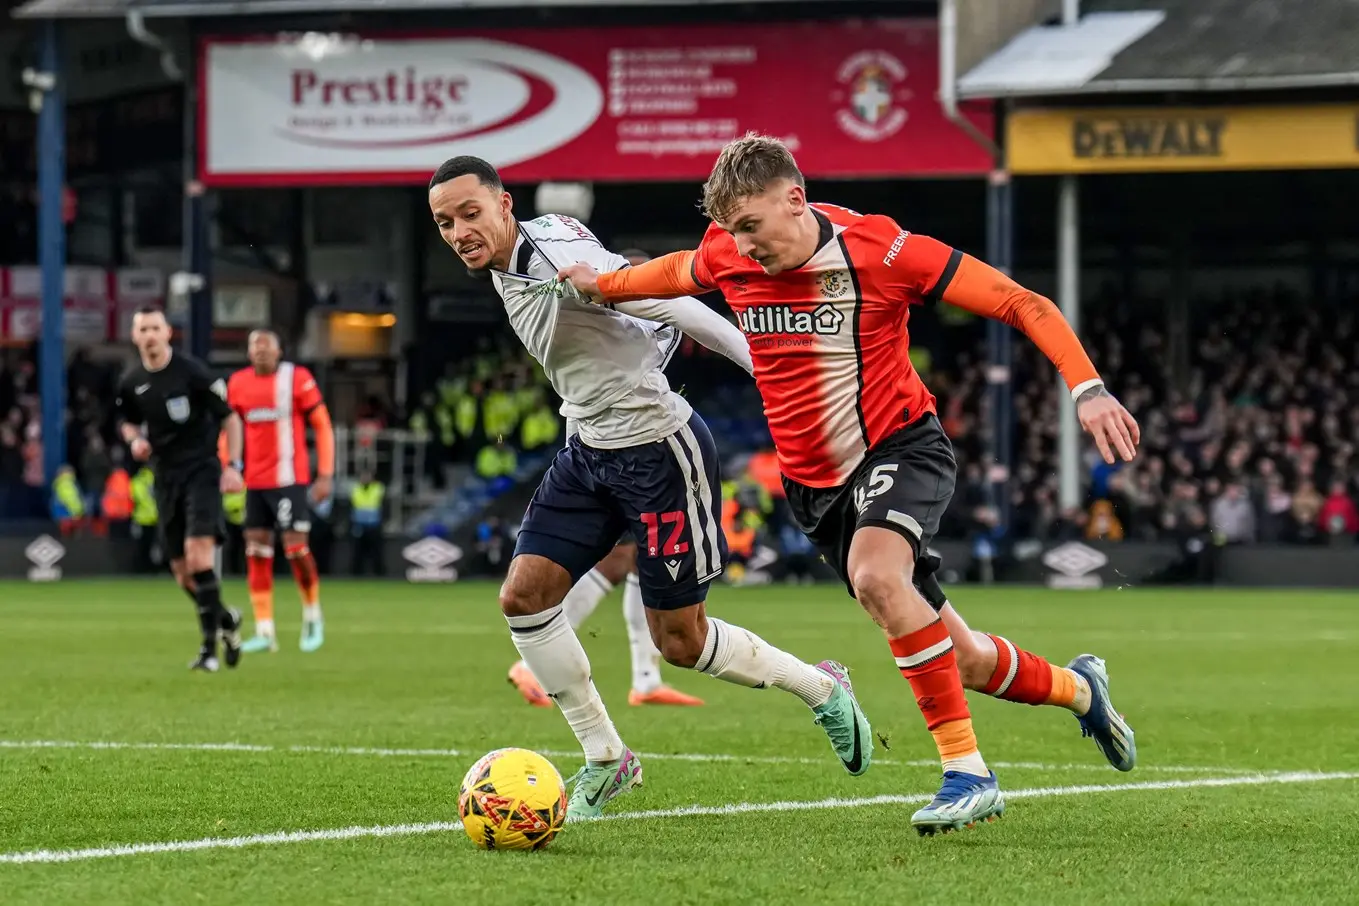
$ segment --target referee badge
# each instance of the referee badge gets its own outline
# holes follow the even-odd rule
[[[167,413],[172,420],[178,423],[183,423],[189,418],[190,412],[190,404],[187,396],[172,397],[167,399],[166,404]]]

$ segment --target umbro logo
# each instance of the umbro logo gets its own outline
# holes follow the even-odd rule
[[[66,548],[58,541],[49,535],[45,534],[38,537],[25,548],[25,557],[33,564],[28,573],[29,581],[52,581],[61,579],[62,571],[56,564],[66,555]]]
[[[1048,586],[1054,588],[1099,588],[1103,583],[1097,571],[1108,563],[1108,557],[1102,552],[1078,542],[1069,542],[1045,553],[1041,561],[1058,575],[1049,575]]]
[[[462,549],[440,538],[429,536],[405,547],[401,554],[412,566],[407,568],[407,580],[414,582],[446,582],[457,581],[457,571],[451,566],[463,557]]]

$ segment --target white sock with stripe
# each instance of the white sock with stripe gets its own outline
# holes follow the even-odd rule
[[[749,631],[709,616],[707,640],[694,669],[730,683],[758,689],[772,687],[787,691],[795,695],[813,709],[828,703],[835,687],[835,681],[828,675],[773,646]]]
[[[561,605],[566,614],[572,628],[578,628],[593,613],[600,603],[612,590],[614,586],[598,569],[590,569],[568,592]]]
[[[652,639],[641,594],[637,573],[631,573],[627,576],[623,597],[623,612],[628,635],[632,666],[632,689],[643,694],[655,691],[661,684],[660,666],[662,658]]]
[[[555,701],[581,744],[588,762],[598,764],[615,762],[622,758],[625,749],[592,680],[589,659],[559,605],[541,613],[523,616],[506,616],[514,643],[522,658],[546,693]]]

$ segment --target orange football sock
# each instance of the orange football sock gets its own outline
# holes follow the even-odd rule
[[[265,635],[271,634],[273,630],[273,559],[272,552],[265,554],[252,550],[247,553],[247,584],[255,620],[256,632]]]
[[[1019,648],[1003,637],[988,634],[997,649],[997,665],[991,678],[980,692],[1009,701],[1034,705],[1055,705],[1083,714],[1089,703],[1089,690],[1084,680],[1069,669],[1051,664],[1040,656]]]
[[[313,556],[306,544],[287,548],[285,552],[292,568],[304,609],[304,617],[314,620],[319,604],[319,573]]]
[[[951,639],[943,622],[937,620],[923,628],[890,641],[890,646],[902,675],[910,682],[917,704],[936,743],[945,771],[958,771],[983,776],[989,773],[980,754],[962,684]]]

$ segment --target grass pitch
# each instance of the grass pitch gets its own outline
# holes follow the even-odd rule
[[[1010,799],[1005,819],[962,834],[922,840],[909,828],[909,814],[937,788],[938,769],[930,739],[881,636],[837,586],[713,590],[711,610],[814,662],[828,656],[846,662],[875,729],[890,745],[861,779],[846,775],[804,706],[778,691],[750,691],[667,668],[666,680],[709,701],[699,709],[629,708],[629,667],[617,591],[582,630],[596,680],[626,741],[643,755],[647,786],[613,804],[611,820],[569,827],[542,853],[485,853],[473,847],[456,824],[456,788],[465,769],[486,750],[516,744],[548,753],[566,777],[579,765],[574,740],[556,710],[530,709],[504,680],[514,652],[490,586],[326,583],[327,644],[315,655],[297,651],[298,607],[286,582],[277,591],[282,650],[213,676],[189,674],[196,627],[190,605],[167,580],[0,584],[0,903],[425,904],[517,903],[782,904],[797,902],[1120,903],[1359,903],[1359,596],[1353,593],[1108,591],[1089,593],[959,588],[954,600],[971,623],[1060,662],[1088,650],[1108,659],[1116,701],[1138,732],[1140,767],[1128,776],[1112,771],[1066,712],[970,697],[982,746]],[[232,582],[228,599],[243,606],[244,588]]]

